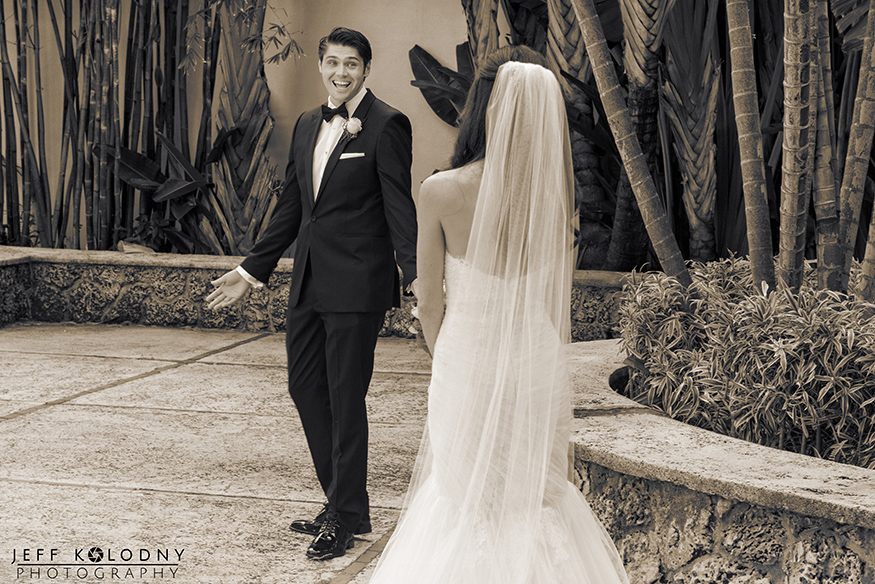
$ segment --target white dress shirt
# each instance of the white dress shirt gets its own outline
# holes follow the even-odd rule
[[[328,159],[339,142],[344,130],[344,119],[336,115],[330,122],[322,121],[315,146],[312,172],[313,176],[314,201],[319,191]],[[349,117],[353,117],[356,109],[366,95],[366,91],[363,86],[357,94],[346,102],[346,106]],[[249,284],[256,288],[261,288],[264,284],[252,276],[238,265],[235,269]],[[329,107],[336,108],[343,104],[335,104],[329,95],[328,102]]]
[[[330,122],[322,121],[314,152],[313,169],[313,177],[314,201],[318,194],[328,159],[342,137],[345,124],[345,120],[339,116],[335,116]],[[346,102],[346,106],[349,117],[353,117],[356,109],[366,95],[366,90],[362,88],[355,96]],[[329,96],[328,101],[329,108],[339,108],[341,104],[335,104]]]

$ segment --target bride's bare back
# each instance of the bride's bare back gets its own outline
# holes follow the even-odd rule
[[[445,253],[461,258],[465,258],[484,166],[481,160],[456,169],[436,173],[425,180],[421,186],[417,203],[418,238],[417,245],[417,280],[415,288],[424,335],[430,350],[432,351],[443,314],[443,285]]]
[[[483,171],[483,161],[480,160],[460,168],[437,173],[429,177],[422,185],[420,192],[420,205],[422,205],[423,214],[428,213],[430,218],[438,221],[444,236],[445,251],[458,258],[463,258],[466,253]]]

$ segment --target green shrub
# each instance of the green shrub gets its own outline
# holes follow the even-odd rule
[[[671,417],[713,431],[768,446],[875,469],[875,305],[856,301],[850,296],[814,288],[810,274],[798,295],[783,286],[767,294],[754,288],[748,261],[735,258],[706,264],[690,264],[694,283],[688,291],[662,273],[633,274],[623,291],[620,308],[623,347],[633,366],[624,394],[641,403],[663,410]]]

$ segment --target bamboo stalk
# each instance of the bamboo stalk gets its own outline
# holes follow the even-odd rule
[[[100,16],[99,24],[97,28],[99,44],[95,54],[96,70],[99,76],[97,85],[99,89],[98,100],[98,112],[99,118],[98,143],[100,155],[96,180],[98,184],[97,217],[98,221],[97,232],[99,249],[108,249],[108,244],[111,234],[111,227],[110,223],[112,206],[109,177],[109,165],[107,159],[107,149],[110,145],[110,115],[109,106],[110,78],[110,47],[111,41],[108,37],[107,7],[110,0],[101,0],[97,3]]]
[[[176,85],[174,107],[178,124],[178,131],[175,142],[185,157],[191,161],[191,152],[189,136],[189,122],[187,100],[188,95],[187,84],[187,73],[178,66],[172,69]],[[176,53],[177,63],[182,63],[185,55],[186,45],[185,24],[188,18],[189,10],[189,0],[178,0],[178,9],[176,15],[177,44]]]
[[[157,19],[157,7],[154,3],[158,0],[146,0],[145,5],[144,23],[148,21],[147,35],[144,47],[143,85],[144,89],[143,112],[143,132],[142,137],[143,151],[148,158],[155,159],[155,144],[153,114],[153,94],[152,87],[154,50],[153,50],[155,35],[158,30]],[[145,218],[151,214],[152,202],[149,196],[140,196],[140,215]]]
[[[124,101],[120,145],[135,150],[132,144],[131,131],[139,114],[136,102],[137,94],[135,87],[140,79],[141,55],[139,48],[141,41],[140,13],[142,5],[138,2],[130,5],[129,9],[128,30],[126,48],[126,59],[125,76],[123,89]],[[135,194],[130,185],[121,184],[121,198],[123,202],[121,226],[126,236],[132,235],[135,209]]]
[[[95,46],[97,42],[97,17],[99,0],[88,0],[88,39],[86,45],[86,64],[84,73],[88,78],[88,114],[91,119],[91,123],[87,124],[87,138],[84,145],[85,158],[84,189],[84,197],[86,209],[86,226],[87,248],[93,250],[98,248],[98,226],[96,198],[95,190],[99,190],[99,184],[95,187],[95,171],[94,158],[92,154],[98,127],[100,113],[97,100],[97,92],[100,85],[99,70],[95,57]]]
[[[143,73],[145,61],[146,41],[146,20],[149,8],[149,2],[141,2],[132,7],[138,14],[136,30],[132,31],[136,40],[131,49],[136,55],[133,68],[136,73],[133,77],[132,84],[132,98],[130,102],[130,125],[129,132],[125,137],[125,144],[133,150],[137,150],[140,137],[141,120],[143,112]],[[126,115],[129,109],[126,107]]]
[[[36,156],[29,132],[29,128],[25,114],[26,106],[22,97],[21,86],[14,83],[15,76],[12,71],[7,46],[5,30],[5,26],[0,26],[0,61],[6,74],[10,78],[11,93],[20,128],[20,138],[23,150],[22,159],[22,166],[26,171],[22,184],[28,184],[33,188],[34,183],[39,189],[40,179],[35,174],[37,170]],[[26,221],[22,220],[21,245],[29,245],[29,222],[31,201],[26,190],[25,192],[26,203],[23,207],[22,216]],[[3,2],[0,0],[0,12],[3,12]],[[45,241],[44,237],[41,241]]]
[[[61,144],[61,162],[59,166],[59,173],[56,191],[57,195],[52,215],[51,230],[57,247],[64,247],[67,218],[69,208],[67,204],[67,196],[65,186],[67,159],[71,137],[71,132],[75,135],[75,125],[68,120],[69,116],[74,115],[73,105],[70,100],[72,93],[70,86],[65,49],[60,36],[57,20],[52,0],[47,0],[47,5],[49,12],[62,69],[62,73],[64,81],[64,90],[62,120],[64,131]]]
[[[38,192],[38,203],[37,207],[40,213],[38,220],[41,227],[41,245],[45,247],[55,247],[54,237],[53,237],[51,212],[52,208],[50,187],[48,179],[48,169],[45,145],[45,117],[44,112],[41,67],[41,57],[39,22],[38,1],[34,0],[31,4],[34,24],[33,29],[34,73],[36,89],[35,93],[37,122],[38,174],[40,181],[40,188]]]
[[[202,107],[195,152],[195,166],[204,172],[208,171],[205,160],[209,150],[212,102],[212,94],[210,81],[212,70],[215,66],[212,50],[212,39],[208,31],[213,30],[210,19],[211,15],[205,11],[203,16],[204,24],[204,33],[203,37],[204,51],[202,86]],[[218,20],[216,24],[218,29]]]
[[[90,195],[86,194],[85,184],[89,177],[86,171],[86,151],[90,161],[90,152],[86,150],[87,140],[87,133],[86,120],[89,120],[89,111],[90,100],[80,98],[90,96],[91,84],[89,66],[82,66],[82,94],[77,94],[79,121],[74,191],[72,195],[73,239],[73,247],[81,250],[81,207],[84,196],[87,200]],[[89,21],[87,0],[80,0],[80,22],[79,41],[80,45],[77,51],[77,70],[79,61],[85,61],[88,48],[88,39]],[[79,85],[77,81],[76,87],[78,92]],[[78,81],[78,72],[76,77]]]
[[[175,104],[175,89],[174,85],[175,75],[178,65],[177,55],[178,55],[176,22],[177,0],[164,0],[164,26],[165,30],[164,41],[164,56],[163,69],[164,73],[162,98],[158,105],[157,128],[165,134],[170,140],[175,142],[176,132],[174,113],[173,109]]]
[[[73,110],[68,97],[65,93],[62,115],[64,130],[61,142],[60,161],[54,208],[52,215],[51,230],[54,239],[55,247],[64,247],[64,237],[66,230],[67,220],[65,190],[65,181],[67,169],[69,149],[72,133],[71,129],[76,123],[73,117]]]
[[[73,176],[65,190],[68,152],[71,144],[78,144],[78,122],[76,105],[77,95],[75,89],[75,58],[72,45],[72,17],[69,10],[64,9],[65,19],[65,37],[62,41],[52,0],[47,0],[47,4],[62,68],[64,87],[63,119],[64,131],[61,147],[61,162],[59,172],[56,201],[52,221],[52,230],[58,247],[63,247],[71,210],[70,203],[76,176],[76,162],[74,158],[71,170]]]
[[[33,203],[33,194],[34,188],[31,178],[30,160],[22,154],[26,150],[25,140],[29,138],[29,112],[29,101],[20,96],[28,96],[27,85],[27,60],[26,45],[22,39],[22,30],[27,30],[27,0],[25,0],[21,12],[19,10],[19,2],[14,0],[13,5],[14,27],[16,40],[18,84],[14,86],[13,97],[17,93],[19,108],[19,117],[21,124],[19,135],[21,142],[22,157],[21,161],[22,175],[22,222],[21,245],[30,245],[31,221],[31,210]],[[10,79],[16,78],[10,72]]]
[[[15,128],[14,109],[12,95],[12,81],[5,66],[2,69],[3,100],[5,131],[5,150],[7,171],[5,174],[7,223],[9,227],[11,241],[20,245],[22,243],[19,204],[19,197],[20,193],[17,173],[13,170],[16,166],[16,162],[18,158],[17,149],[17,140]],[[3,11],[3,0],[0,0],[0,11]]]
[[[111,77],[110,93],[108,97],[111,122],[110,133],[111,144],[114,148],[112,179],[113,206],[112,210],[113,226],[110,248],[115,248],[122,237],[123,231],[122,223],[124,204],[122,197],[123,193],[119,171],[121,155],[120,130],[119,92],[119,26],[118,19],[119,9],[118,0],[108,0],[107,9],[107,19],[110,28],[109,59],[109,73]]]

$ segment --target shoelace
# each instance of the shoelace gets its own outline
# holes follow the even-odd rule
[[[340,525],[339,516],[336,512],[326,514],[319,532],[319,536],[327,535],[333,538],[336,536],[336,531]]]

